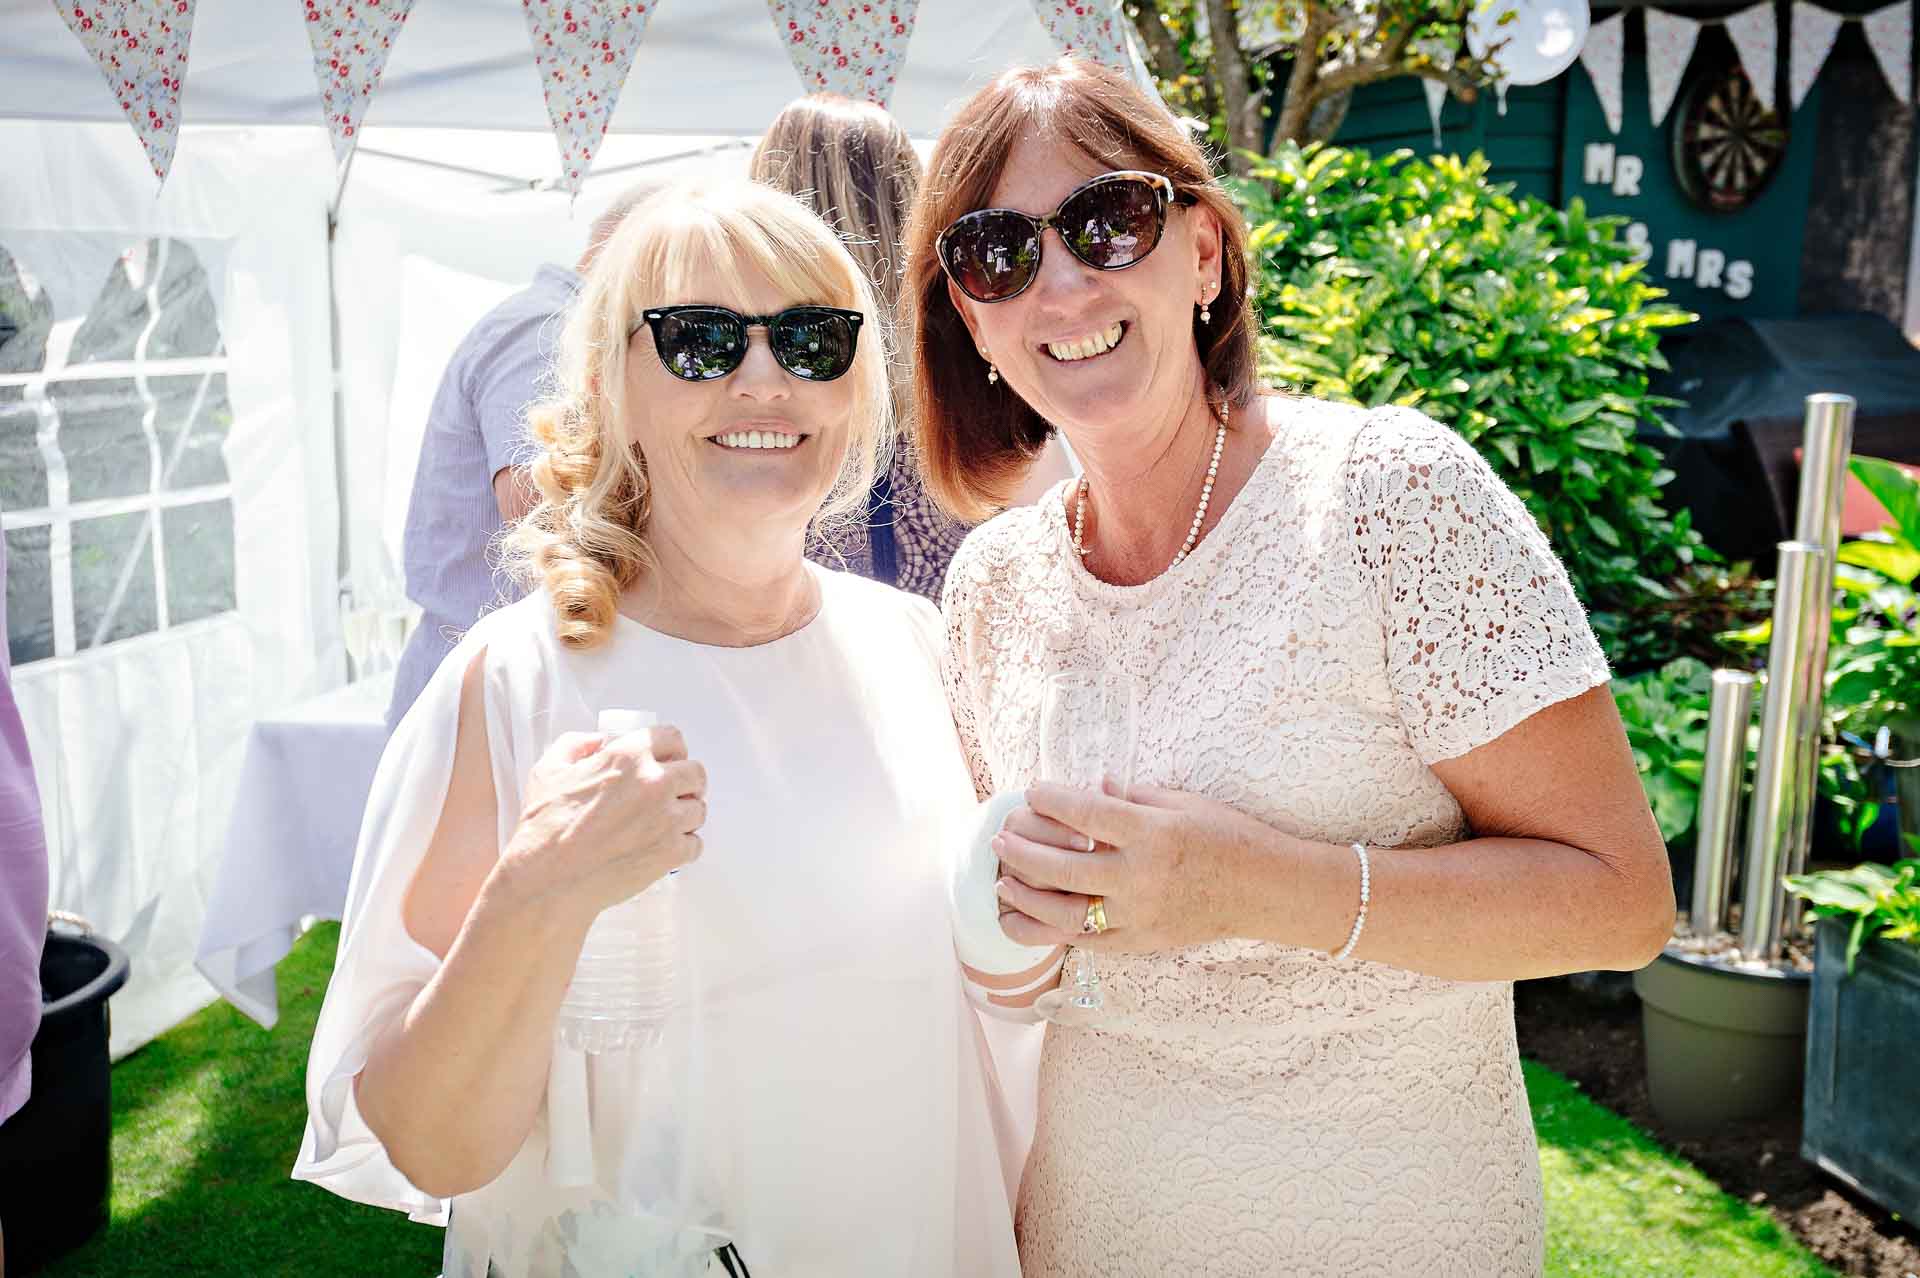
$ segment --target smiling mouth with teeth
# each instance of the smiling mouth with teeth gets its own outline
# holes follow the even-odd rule
[[[1045,344],[1045,349],[1056,362],[1075,362],[1092,358],[1108,352],[1120,343],[1127,329],[1127,324],[1117,321],[1106,329],[1066,342],[1050,342]]]
[[[710,438],[710,442],[720,447],[732,450],[790,450],[797,447],[807,439],[808,435],[760,430],[725,432]]]

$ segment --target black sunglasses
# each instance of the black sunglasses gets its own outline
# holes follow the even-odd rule
[[[972,299],[985,303],[1009,300],[1029,287],[1039,272],[1043,231],[1052,226],[1069,252],[1087,266],[1100,270],[1118,270],[1137,264],[1153,251],[1163,234],[1170,204],[1195,205],[1197,197],[1178,192],[1168,177],[1145,171],[1123,170],[1099,175],[1069,193],[1053,214],[1039,218],[1013,209],[989,208],[965,214],[942,231],[936,242],[937,254],[949,278]]]
[[[643,321],[651,330],[659,358],[667,371],[684,380],[699,382],[724,377],[736,370],[745,358],[749,328],[764,327],[776,361],[790,374],[808,381],[830,381],[845,375],[853,364],[863,314],[858,311],[814,305],[792,307],[771,315],[744,315],[724,306],[692,304],[652,308],[643,312]],[[641,327],[637,324],[630,330],[629,338]]]

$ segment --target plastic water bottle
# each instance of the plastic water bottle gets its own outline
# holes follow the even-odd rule
[[[573,976],[559,1010],[557,1030],[562,1044],[593,1055],[649,1045],[657,1041],[674,999],[677,938],[677,883],[675,871],[631,898],[603,910],[588,931]],[[623,733],[653,726],[657,717],[649,711],[608,710],[599,713],[598,728],[602,733]]]

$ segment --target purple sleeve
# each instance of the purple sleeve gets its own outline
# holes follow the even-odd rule
[[[525,415],[527,407],[543,396],[562,318],[559,314],[521,315],[491,331],[482,349],[475,352],[466,369],[466,391],[481,432],[490,477],[510,465],[525,459],[531,450]]]
[[[7,652],[0,648],[0,1122],[25,1103],[30,1082],[28,1053],[39,1023],[41,1008],[39,964],[46,933],[48,897],[48,862],[38,794],[23,724],[14,701]],[[4,540],[0,538],[0,634],[5,632],[6,562]]]

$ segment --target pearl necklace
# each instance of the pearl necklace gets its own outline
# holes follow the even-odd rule
[[[1182,562],[1196,545],[1207,510],[1223,450],[1231,407],[1223,400],[1218,421],[1212,453],[1197,508],[1184,543],[1168,565],[1169,570]],[[1090,553],[1083,536],[1088,484],[1084,476],[1079,479],[1073,530],[1073,547],[1082,560]]]

